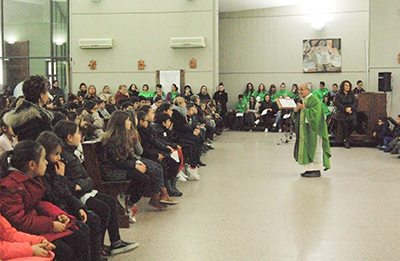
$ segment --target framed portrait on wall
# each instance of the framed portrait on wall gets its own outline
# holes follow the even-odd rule
[[[324,73],[341,72],[342,63],[341,48],[341,38],[329,38],[327,39],[313,39],[303,40],[303,73]]]

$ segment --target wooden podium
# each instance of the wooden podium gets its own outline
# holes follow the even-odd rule
[[[353,133],[351,136],[351,143],[368,146],[369,145],[373,145],[374,141],[372,134],[373,130],[377,128],[379,118],[387,116],[386,107],[386,93],[377,93],[369,92],[359,94],[357,98],[358,100],[358,104],[357,113],[364,113],[367,119],[366,122],[366,133],[364,134]],[[338,139],[341,135],[337,132],[336,136]],[[336,139],[336,142],[341,142],[340,140]],[[339,131],[338,127],[336,131]]]

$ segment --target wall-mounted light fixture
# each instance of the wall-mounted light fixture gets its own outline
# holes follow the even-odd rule
[[[325,24],[325,22],[314,22],[311,26],[311,28],[318,32],[323,31]]]

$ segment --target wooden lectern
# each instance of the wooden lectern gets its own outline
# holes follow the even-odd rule
[[[366,124],[366,133],[364,134],[353,133],[351,136],[351,143],[362,145],[373,145],[373,138],[372,134],[373,130],[377,128],[379,118],[383,117],[387,117],[386,106],[386,93],[377,93],[369,92],[359,94],[357,98],[358,100],[358,105],[357,112],[365,114],[367,119]],[[339,129],[337,128],[336,142],[341,142],[338,138],[342,136],[338,133]]]

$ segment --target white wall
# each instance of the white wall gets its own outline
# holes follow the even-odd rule
[[[115,0],[98,2],[86,1],[71,1],[71,39],[72,77],[73,91],[75,92],[81,82],[95,85],[99,92],[104,85],[109,85],[114,93],[120,84],[129,85],[133,82],[140,87],[147,82],[154,91],[156,70],[171,68],[176,69],[184,69],[186,73],[186,84],[190,84],[195,91],[199,90],[201,85],[214,86],[214,75],[218,54],[214,47],[217,40],[214,34],[218,20],[214,18],[217,12],[215,8],[217,0],[188,1],[178,0],[161,1],[157,0]],[[169,45],[171,37],[193,37],[202,36],[206,37],[206,48],[186,49],[171,49]],[[79,48],[79,39],[87,39],[90,38],[114,38],[114,49],[104,50],[88,50]],[[91,59],[97,60],[97,70],[91,71],[88,65]],[[138,63],[141,59],[145,61],[147,66],[144,71],[138,70]],[[197,69],[190,69],[189,62],[191,58],[197,59]],[[170,90],[170,86],[163,86],[166,92]]]
[[[390,114],[395,117],[400,113],[400,65],[398,61],[398,56],[400,52],[400,47],[399,43],[400,35],[400,1],[396,0],[382,0],[378,1],[370,0],[370,48],[370,80],[371,90],[376,91],[378,90],[378,72],[392,72],[392,83],[393,89],[392,93],[388,93],[387,99],[388,103],[387,109]]]
[[[307,5],[301,5],[240,12],[220,13],[219,37],[220,49],[220,80],[224,82],[230,97],[230,106],[234,103],[238,94],[243,92],[247,82],[252,82],[256,87],[262,81],[267,87],[273,83],[277,85],[284,81],[287,86],[296,83],[312,81],[316,87],[322,79],[330,87],[334,82],[339,83],[345,79],[355,82],[359,79],[366,81],[365,42],[368,38],[369,30],[369,0],[333,0],[326,3],[321,2],[322,10],[330,20],[322,32],[315,32],[311,27],[311,23],[307,20],[313,12],[314,7]],[[342,38],[342,73],[303,73],[302,66],[302,40],[316,38]]]

